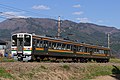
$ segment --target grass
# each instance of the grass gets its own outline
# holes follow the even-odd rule
[[[112,74],[112,70],[111,72],[112,68],[111,66],[101,66],[95,65],[97,66],[93,65],[95,66],[91,66],[87,68],[88,70],[87,74],[86,72],[86,77],[84,78],[89,78],[87,79],[95,77],[96,76],[101,76],[108,75]]]
[[[120,63],[120,59],[115,58],[111,58],[110,61],[112,63]]]
[[[55,76],[56,79],[62,78],[59,80],[87,80],[95,78],[97,76],[101,76],[110,75],[115,74],[113,75],[120,74],[120,65],[115,63],[120,63],[120,59],[112,58],[110,59],[110,63],[72,63],[68,64],[70,63],[65,63],[61,65],[58,65],[62,63],[58,63],[56,67],[56,63],[55,66],[49,66],[51,65],[55,65],[53,64],[47,65],[47,62],[46,64],[42,63],[38,64],[37,66],[32,68],[28,71],[24,72],[19,72],[18,78],[19,76],[22,80],[27,79],[25,80],[29,79],[28,80],[36,79],[40,78],[40,80],[42,79],[39,77],[43,77],[46,78],[46,77],[52,80],[52,78],[53,80]],[[0,79],[1,77],[4,78],[8,78],[10,79],[14,77],[14,75],[10,76],[12,75],[3,68],[0,68]],[[0,61],[3,62],[14,62],[14,60],[13,59],[1,58],[0,57]],[[31,64],[33,63],[28,63]],[[43,80],[45,80],[44,78]],[[45,79],[47,80],[49,79]]]
[[[0,67],[0,77],[7,78],[13,78],[11,74],[7,72],[4,68]]]
[[[34,76],[37,77],[37,76],[34,75],[39,74],[42,72],[46,72],[48,70],[46,66],[42,65],[40,66],[36,68],[34,68],[30,70],[27,72],[20,73],[19,77],[22,78],[26,78],[26,80],[29,79],[30,80],[34,80],[32,79]],[[41,77],[43,77],[42,75]]]
[[[70,70],[70,66],[65,64],[66,65],[60,66],[63,68],[67,70]]]
[[[85,73],[84,77],[85,76],[82,80],[92,79],[93,78],[97,76],[101,76],[110,75],[115,74],[113,75],[120,74],[120,66],[108,65],[104,66],[100,65],[91,65],[93,66],[89,66],[86,68],[86,72],[83,73]]]
[[[21,79],[22,80],[26,79],[27,80],[39,79],[40,77],[40,80],[48,80],[50,79],[53,80],[54,78],[62,80],[87,80],[95,78],[97,76],[101,76],[115,74],[113,75],[120,74],[120,65],[111,65],[110,63],[108,66],[106,62],[106,64],[98,63],[99,64],[93,63],[79,63],[81,64],[77,63],[79,64],[65,64],[61,65],[57,64],[59,65],[52,67],[54,66],[46,66],[46,64],[38,65],[37,67],[31,68],[31,70],[24,72],[19,72],[18,78],[19,76]],[[4,68],[0,68],[0,77],[9,78],[9,79],[12,78],[11,74],[7,72],[6,71]],[[45,78],[49,78],[49,79],[45,79]],[[42,78],[43,76],[43,79]]]
[[[0,57],[0,62],[14,62],[16,61],[12,58]]]
[[[45,66],[41,65],[40,67],[43,69],[47,69]]]

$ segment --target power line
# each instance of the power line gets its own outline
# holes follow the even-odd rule
[[[51,17],[56,19],[56,17],[54,16],[47,15],[34,12],[28,10],[24,10],[22,9],[9,6],[8,5],[0,4],[1,7],[4,8],[17,11],[22,11],[35,14],[40,15]]]

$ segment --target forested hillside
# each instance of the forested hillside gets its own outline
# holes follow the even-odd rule
[[[117,56],[119,56],[120,50],[120,30],[114,27],[103,26],[90,23],[78,23],[67,20],[62,20],[61,23],[61,37],[64,38],[69,38],[71,40],[77,40],[77,41],[86,43],[91,44],[105,46],[107,47],[107,33],[110,33],[110,46],[113,52],[113,54],[117,54]],[[57,36],[57,20],[45,18],[15,18],[11,19],[8,19],[0,23],[0,39],[5,40],[10,40],[10,37],[12,33],[21,32],[36,33],[34,34],[40,35],[44,35]]]

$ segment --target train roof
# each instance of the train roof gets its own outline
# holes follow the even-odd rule
[[[33,34],[22,32],[18,33],[14,33],[11,35],[22,34],[28,34],[32,35]]]

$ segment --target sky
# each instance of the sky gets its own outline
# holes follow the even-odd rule
[[[116,28],[120,29],[120,0],[0,0],[0,21],[2,21],[9,18],[27,18],[31,17],[36,18],[47,18],[58,19],[58,16],[62,17],[61,18],[61,20],[70,20],[78,23],[82,22],[83,23],[92,23],[96,24],[101,25],[112,27],[116,27]]]

